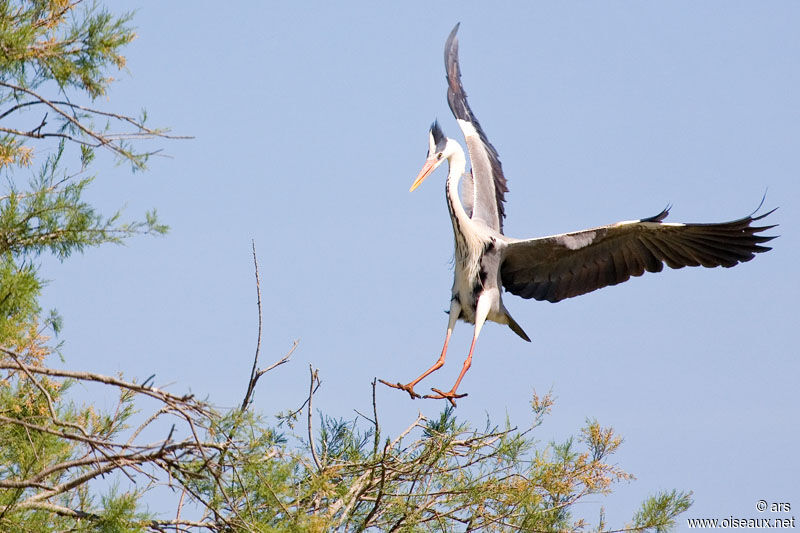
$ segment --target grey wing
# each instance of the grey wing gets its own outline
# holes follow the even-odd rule
[[[468,105],[466,95],[460,81],[461,76],[458,60],[458,42],[456,34],[460,24],[456,24],[448,38],[445,47],[445,62],[448,85],[448,104],[464,134],[470,157],[475,190],[472,218],[480,218],[491,228],[502,233],[505,193],[508,189],[497,152],[488,140],[479,123]]]
[[[475,192],[473,179],[471,171],[465,173],[461,182],[461,195],[460,193],[463,208],[469,217],[472,217],[473,212],[474,196]]]
[[[665,263],[671,268],[681,268],[687,266],[732,267],[772,248],[760,245],[776,237],[757,234],[776,226],[752,227],[752,223],[769,215],[773,210],[757,217],[749,216],[729,222],[708,224],[671,224],[662,222],[668,213],[667,208],[658,215],[645,219],[620,223],[577,232],[528,240],[512,241],[507,246],[501,266],[501,280],[506,290],[521,297],[556,302],[626,281],[632,276],[640,276],[645,272],[660,272]]]

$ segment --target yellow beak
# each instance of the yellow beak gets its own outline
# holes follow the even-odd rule
[[[432,159],[427,159],[420,172],[411,187],[409,191],[410,192],[414,191],[432,172],[436,168],[438,160]]]

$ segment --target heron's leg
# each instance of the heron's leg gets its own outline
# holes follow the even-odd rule
[[[479,298],[476,307],[475,325],[473,338],[471,344],[468,356],[464,362],[462,369],[452,389],[448,392],[443,392],[439,389],[431,388],[437,395],[426,395],[425,398],[442,399],[447,399],[454,407],[456,406],[455,399],[464,397],[468,394],[456,394],[459,384],[470,367],[477,339],[490,311],[492,301],[489,293],[483,293]]]
[[[449,320],[446,336],[441,354],[438,360],[427,370],[420,376],[407,385],[412,388],[423,379],[433,372],[442,367],[445,361],[449,341],[456,322],[457,318],[453,318],[453,315],[451,311],[451,317]],[[458,310],[460,313],[460,305]],[[451,310],[452,312],[452,305]]]
[[[414,386],[430,374],[442,367],[445,361],[449,342],[451,335],[461,311],[461,305],[456,299],[452,299],[450,308],[448,326],[443,348],[439,359],[427,370],[417,378],[405,385],[398,383],[393,384],[379,379],[385,385],[403,390],[409,393],[412,399],[421,397],[414,390]]]

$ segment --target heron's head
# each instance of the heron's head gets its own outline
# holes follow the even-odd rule
[[[410,191],[414,190],[440,165],[449,158],[453,151],[452,143],[443,133],[437,121],[434,121],[429,131],[429,148],[426,160],[420,172],[411,187]]]

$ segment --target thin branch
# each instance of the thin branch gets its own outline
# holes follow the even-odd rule
[[[27,372],[51,376],[103,383],[143,394],[170,405],[185,404],[193,411],[206,414],[208,413],[206,406],[198,402],[186,403],[193,398],[193,395],[176,396],[154,387],[141,385],[104,375],[88,372],[53,369],[25,364],[20,361],[18,365],[12,365],[0,361],[0,370],[17,370],[21,367]],[[0,351],[18,360],[21,356],[15,352],[0,346]]]
[[[174,521],[175,524],[181,523],[180,518],[181,512],[183,507],[185,495],[186,495],[186,490],[187,489],[183,488],[177,505],[176,516],[176,517]]]
[[[296,349],[299,344],[299,339],[296,339],[293,343],[288,352],[282,358],[266,368],[262,369],[257,372],[256,378],[258,378],[262,375],[287,362],[288,362],[291,356]]]
[[[193,139],[193,136],[182,136],[166,135],[163,130],[156,130],[145,127],[143,123],[126,115],[119,114],[82,106],[66,101],[53,100],[49,101],[36,95],[37,100],[19,104],[8,110],[0,116],[0,120],[18,107],[43,104],[44,105],[59,105],[97,115],[115,119],[123,122],[127,122],[143,133],[150,136],[156,136],[168,139]]]
[[[2,81],[0,81],[0,85],[29,95],[42,102],[64,118],[89,137],[93,138],[101,145],[107,145],[108,143],[99,135],[86,127],[78,120],[66,113],[59,107],[40,95],[29,89]],[[112,145],[109,147],[115,151],[121,151]]]
[[[13,352],[7,350],[3,350],[16,362],[18,367],[25,373],[28,378],[42,394],[45,397],[51,419],[56,425],[73,429],[79,431],[84,437],[88,437],[87,431],[80,425],[62,421],[57,416],[51,395],[49,393],[39,381],[33,377],[27,366],[21,362],[19,357]]]
[[[185,528],[181,528],[182,531],[189,531],[189,528],[196,528],[205,529],[213,531],[218,529],[216,524],[212,522],[185,520],[176,519],[174,520],[148,520],[142,525],[145,525],[162,530],[167,530],[165,528],[176,529],[181,526],[186,526]]]
[[[79,109],[88,112],[109,117],[128,122],[133,125],[138,129],[153,136],[164,137],[168,137],[161,132],[147,128],[141,123],[129,117],[112,113],[104,112],[91,108],[87,108],[73,104],[53,101],[47,99],[30,89],[0,80],[0,87],[5,87],[20,92],[24,93],[34,98],[53,110],[85,134],[97,141],[99,145],[107,145],[108,143],[104,136],[96,133],[92,130],[86,127],[78,120],[61,109],[58,104],[75,109]],[[120,151],[118,148],[111,146],[116,151]]]
[[[308,432],[309,444],[313,460],[317,467],[318,471],[323,471],[316,453],[313,436],[312,425],[313,412],[312,407],[312,400],[315,389],[314,387],[315,381],[319,382],[318,371],[315,371],[311,365],[309,365],[310,375],[310,381],[309,392],[307,401],[308,407]]]
[[[288,362],[291,356],[300,341],[295,339],[293,345],[283,358],[264,369],[258,369],[258,362],[261,346],[262,339],[263,319],[260,279],[255,243],[255,240],[251,241],[256,285],[257,306],[258,314],[258,324],[256,348],[253,363],[246,393],[240,408],[243,413],[246,410],[252,401],[252,397],[254,393],[257,382],[259,378],[276,367]]]
[[[378,449],[380,434],[380,428],[379,424],[377,408],[376,399],[376,388],[377,378],[374,378],[371,384],[372,388],[372,402],[374,419],[375,431],[374,440],[373,453],[376,454]],[[385,447],[384,449],[384,460],[385,458]]]
[[[388,449],[389,441],[387,440],[383,450],[383,455],[381,463],[381,476],[378,488],[378,493],[374,503],[373,507],[365,519],[359,531],[363,531],[369,527],[370,522],[380,507],[380,503],[384,493],[384,488],[387,468],[385,467],[386,455]],[[376,382],[373,379],[373,392],[375,387]]]
[[[16,507],[19,509],[33,509],[49,511],[58,515],[76,518],[97,518],[97,516],[92,514],[68,508],[60,505],[44,502],[32,501],[34,502],[22,502]]]
[[[251,241],[256,287],[258,318],[257,340],[254,358],[250,378],[248,382],[248,387],[243,401],[241,407],[241,411],[245,411],[250,403],[252,394],[253,394],[258,377],[258,360],[261,346],[262,336],[263,316],[261,298],[260,277],[259,273],[256,249],[254,240]]]
[[[134,431],[131,436],[128,440],[126,444],[131,445],[143,430],[151,424],[155,420],[163,414],[168,414],[171,410],[168,406],[164,406],[150,416],[141,424]]]

